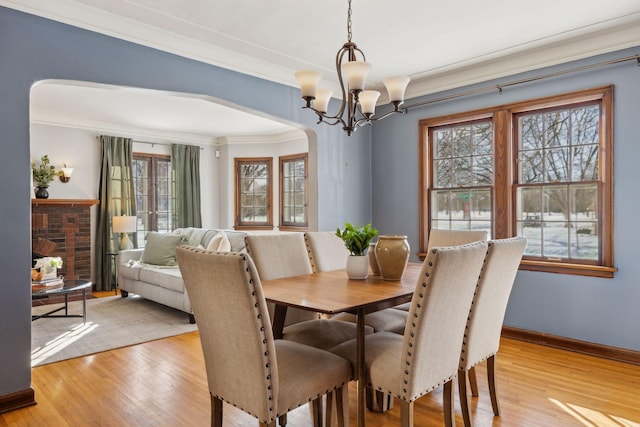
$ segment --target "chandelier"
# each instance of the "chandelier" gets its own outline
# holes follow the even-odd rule
[[[372,66],[367,62],[364,54],[352,41],[351,0],[348,0],[347,34],[348,40],[336,54],[336,68],[342,94],[341,106],[335,115],[327,114],[328,105],[333,91],[317,88],[321,78],[320,72],[309,70],[298,71],[295,75],[300,85],[302,97],[306,104],[302,109],[312,109],[318,117],[318,123],[325,123],[329,125],[336,125],[341,124],[345,132],[350,135],[361,126],[369,124],[397,113],[403,114],[407,111],[400,108],[404,101],[404,94],[410,79],[405,76],[386,77],[383,82],[387,90],[390,102],[394,106],[393,110],[379,117],[374,117],[375,107],[381,92],[370,90],[364,90],[366,77]]]

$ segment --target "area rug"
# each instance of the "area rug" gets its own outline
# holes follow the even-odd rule
[[[31,355],[32,367],[67,359],[91,354],[108,350],[195,331],[198,325],[190,324],[186,313],[145,299],[131,294],[127,299],[117,296],[87,300],[87,320],[85,325],[81,318],[41,318],[32,322],[32,351]],[[69,314],[82,314],[82,301],[69,302]],[[39,314],[54,309],[56,305],[46,305],[32,308],[32,314]]]

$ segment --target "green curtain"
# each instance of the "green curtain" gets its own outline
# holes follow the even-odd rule
[[[200,179],[200,148],[197,146],[193,146],[177,144],[172,144],[172,156],[171,163],[174,185],[173,194],[174,198],[173,221],[173,228],[194,227],[202,227],[201,212]]]
[[[135,195],[132,168],[132,152],[133,142],[131,138],[115,137],[102,135],[100,139],[102,154],[99,194],[100,203],[97,218],[96,242],[95,253],[97,275],[95,286],[95,290],[110,290],[113,271],[108,271],[110,253],[112,254],[118,252],[118,240],[119,236],[114,234],[111,227],[112,217],[124,215],[131,216],[136,215]],[[135,247],[137,247],[137,236],[134,232],[131,237]]]

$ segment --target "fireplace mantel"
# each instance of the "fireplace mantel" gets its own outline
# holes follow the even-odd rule
[[[89,205],[87,206],[95,205],[99,204],[99,200],[95,199],[36,199],[31,199],[32,206],[47,205],[55,205],[78,206],[82,206]]]

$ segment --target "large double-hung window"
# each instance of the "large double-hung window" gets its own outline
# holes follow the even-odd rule
[[[613,265],[613,165],[612,105],[613,87],[603,87],[568,94],[490,108],[421,121],[421,219],[422,225],[420,245],[423,251],[426,247],[430,228],[487,230],[491,238],[526,236],[528,243],[520,269],[609,277],[617,270]]]

